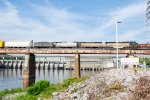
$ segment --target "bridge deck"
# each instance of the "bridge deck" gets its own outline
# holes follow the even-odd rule
[[[25,54],[29,53],[38,54],[115,54],[118,52],[114,49],[108,49],[92,48],[1,48],[0,51],[1,55],[2,53],[11,54]],[[137,54],[150,54],[150,50],[129,50],[125,49],[123,50],[124,49],[118,51],[119,54],[130,54],[128,53]]]

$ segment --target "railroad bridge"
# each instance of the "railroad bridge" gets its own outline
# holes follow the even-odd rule
[[[24,77],[24,79],[35,78],[35,68],[36,70],[35,63],[36,65],[35,58],[35,54],[75,54],[75,66],[74,71],[75,69],[74,76],[77,78],[81,77],[80,76],[80,54],[115,54],[117,53],[116,49],[108,49],[92,48],[1,48],[0,50],[0,54],[25,54],[24,73],[23,79]],[[124,49],[120,49],[122,50],[118,50],[118,54],[141,54],[148,55],[150,54],[150,50],[138,50]]]

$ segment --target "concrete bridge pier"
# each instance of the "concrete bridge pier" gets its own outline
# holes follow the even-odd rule
[[[39,60],[37,68],[40,69],[40,62]]]
[[[60,68],[60,63],[58,61],[57,66],[57,70],[61,69]]]
[[[15,67],[14,65],[15,69],[18,69],[18,61],[16,59],[15,63]]]
[[[71,66],[71,65],[70,61],[67,61],[67,64],[65,68],[67,71]]]
[[[45,70],[45,61],[43,61],[43,70]]]
[[[53,69],[55,69],[55,61],[53,64]]]
[[[11,62],[11,66],[10,64],[11,69],[13,69],[14,62],[12,60]]]
[[[5,64],[6,68],[9,68],[9,62],[7,60]]]
[[[75,63],[74,74],[75,78],[80,78],[81,77],[80,68],[80,54],[75,54]]]
[[[5,66],[5,62],[3,58],[2,65]]]
[[[65,68],[65,62],[63,62],[63,66],[62,66],[64,70]]]
[[[22,61],[20,61],[18,65],[18,68],[21,69],[22,69]]]
[[[35,83],[35,68],[36,70],[35,61],[35,55],[33,54],[25,54],[25,61],[24,68],[23,77],[24,81],[23,84],[24,88],[28,88],[26,87],[33,85],[31,84]]]
[[[48,62],[48,69],[50,69],[50,62]]]

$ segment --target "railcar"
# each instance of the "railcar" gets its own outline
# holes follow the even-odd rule
[[[4,41],[2,40],[0,40],[0,48],[4,48]]]
[[[70,42],[57,42],[59,43],[54,43],[56,48],[77,48],[78,47],[78,43]]]
[[[80,42],[80,43],[79,47],[84,48],[103,48],[105,45],[101,42]]]
[[[15,41],[6,41],[5,43],[5,47],[8,48],[29,48],[33,47],[33,40],[29,41],[25,41],[19,40],[21,41],[17,40],[19,41],[13,40]]]
[[[150,44],[139,44],[132,46],[132,48],[137,49],[150,49]]]
[[[118,47],[119,49],[124,48],[129,48],[133,45],[136,45],[138,43],[134,42],[118,42]],[[106,42],[106,46],[112,48],[117,48],[116,42]]]
[[[54,42],[34,42],[34,47],[37,48],[52,48],[54,46],[53,43]]]

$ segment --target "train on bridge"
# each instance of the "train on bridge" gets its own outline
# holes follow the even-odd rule
[[[33,42],[33,40],[29,41],[6,41],[0,40],[0,48],[100,48],[115,49],[117,48],[116,42]],[[150,49],[150,44],[140,44],[134,41],[127,41],[125,42],[118,42],[118,48],[121,49],[130,49],[128,48],[133,49]]]

